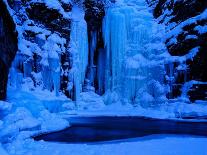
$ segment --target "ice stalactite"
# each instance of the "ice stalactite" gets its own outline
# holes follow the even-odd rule
[[[56,38],[50,38],[49,36],[48,41],[44,46],[46,52],[45,53],[42,61],[43,67],[42,75],[43,77],[43,82],[47,88],[47,89],[52,90],[54,89],[56,93],[57,96],[60,89],[60,56],[61,50],[57,44],[55,44],[54,39]]]
[[[55,33],[52,34],[48,33],[47,39],[43,33],[42,35],[42,44],[40,45],[26,40],[20,37],[19,39],[20,41],[18,46],[19,49],[17,53],[10,69],[9,81],[9,85],[13,88],[19,89],[30,90],[38,89],[43,90],[45,89],[56,93],[53,93],[57,96],[59,95],[60,87],[60,80],[61,82],[60,76],[61,72],[60,55],[66,51],[64,45],[67,41]]]
[[[152,15],[147,8],[147,6],[144,1],[140,2],[129,1],[115,4],[107,10],[106,15],[104,19],[103,26],[103,33],[106,52],[106,64],[105,75],[106,95],[107,97],[107,92],[114,92],[119,95],[123,102],[137,103],[144,104],[144,106],[148,106],[160,100],[164,99],[164,89],[163,85],[164,77],[164,63],[161,56],[166,50],[164,45],[159,37],[154,34],[159,33]],[[108,99],[110,100],[105,102],[110,102],[114,99]]]
[[[104,95],[105,87],[105,66],[106,62],[105,57],[105,50],[103,49],[99,49],[98,53],[99,53],[98,57],[97,70],[97,74],[98,88],[97,93],[102,95],[103,93]]]
[[[108,89],[113,90],[120,89],[121,79],[123,75],[122,71],[125,52],[126,50],[125,44],[126,46],[126,34],[127,34],[124,14],[123,14],[119,12],[115,9],[111,8],[112,9],[109,9],[104,20],[103,29],[103,35],[105,43],[106,49],[106,60],[105,79],[105,86],[107,91]]]
[[[86,72],[87,67],[88,63],[88,43],[87,28],[87,24],[84,19],[84,15],[82,10],[80,10],[80,8],[74,6],[73,11],[73,16],[71,32],[70,41],[70,52],[72,56],[72,63],[71,68],[69,72],[70,76],[69,77],[70,84],[69,82],[68,88],[70,91],[72,95],[75,100],[79,100],[80,94],[81,91],[84,83]]]
[[[87,81],[88,79],[87,85],[86,87],[88,88],[85,88],[90,90],[93,89],[95,76],[96,71],[96,67],[94,63],[94,58],[97,47],[97,41],[98,37],[97,39],[98,36],[97,31],[93,30],[95,31],[88,32],[91,34],[89,34],[90,38],[89,45],[89,57],[88,72],[87,79],[88,77]]]

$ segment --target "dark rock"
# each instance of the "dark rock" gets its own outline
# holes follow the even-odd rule
[[[204,19],[200,19],[195,22],[186,25],[186,26],[182,27],[183,31],[176,37],[177,41],[169,45],[170,38],[166,38],[166,45],[170,54],[173,56],[182,56],[188,54],[190,50],[196,47],[199,47],[199,52],[193,58],[186,61],[187,67],[185,81],[182,76],[176,76],[176,74],[179,74],[179,71],[174,70],[174,75],[175,80],[173,82],[172,89],[170,93],[173,95],[169,98],[175,98],[181,95],[181,89],[184,83],[192,80],[196,81],[207,82],[207,71],[206,73],[207,65],[207,59],[206,55],[207,47],[206,40],[207,42],[207,33],[199,34],[194,28],[199,25],[202,26],[207,25],[207,17]],[[160,22],[165,23],[168,30],[168,33],[172,31],[178,27],[181,23],[186,21],[190,18],[197,16],[203,13],[206,8],[207,10],[207,1],[203,0],[189,0],[185,1],[163,0],[147,0],[150,6],[154,7],[154,17],[159,18]],[[193,91],[190,91],[188,94],[192,102],[199,99],[207,100],[202,94],[207,91],[207,87],[202,85],[203,86],[199,86],[193,87]],[[197,36],[195,38],[191,38],[185,39],[189,35]],[[173,27],[169,27],[173,23],[176,25]],[[174,69],[179,65],[175,63]],[[166,21],[166,17],[168,17],[169,21]],[[168,10],[168,14],[164,15]],[[199,88],[202,87],[202,89]]]
[[[46,28],[52,32],[57,32],[61,34],[62,34],[63,37],[68,38],[69,38],[70,34],[70,20],[63,17],[64,16],[57,11],[59,10],[49,8],[43,3],[32,3],[31,2],[30,7],[29,6],[26,10],[28,15],[30,19],[34,20],[36,23],[44,25]]]
[[[101,56],[101,52],[104,48],[104,46],[102,34],[102,22],[105,15],[105,11],[104,9],[105,5],[104,2],[100,1],[92,0],[85,0],[84,4],[85,8],[85,19],[87,23],[88,30],[89,50],[89,58],[90,58],[91,58],[91,54],[93,56],[93,63],[92,65],[92,60],[90,59],[89,59],[87,71],[86,74],[85,86],[89,85],[95,88],[96,92],[101,95],[104,93],[104,88],[99,88],[98,83],[98,75],[97,77],[98,72],[98,68],[96,67],[98,63],[98,58],[100,54]],[[93,42],[95,39],[97,43],[96,46],[97,47],[91,47],[93,46]],[[91,79],[91,74],[93,75],[93,79]],[[101,92],[97,90],[102,90]],[[84,89],[88,90],[85,88],[84,88]]]
[[[65,2],[60,1],[61,3],[61,5],[65,12],[71,12],[72,10],[72,4],[68,3],[70,4],[63,3]]]
[[[12,18],[9,13],[5,4],[2,0],[0,0],[0,11],[1,9],[0,18],[0,99],[5,99],[6,95],[6,91],[8,76],[9,67],[10,67],[13,60],[18,49],[17,44],[18,43],[17,38],[17,33],[15,29],[15,25]]]
[[[196,84],[192,86],[188,93],[189,96],[191,101],[193,101],[193,102],[197,100],[207,100],[207,91],[206,93],[207,88],[207,84]]]

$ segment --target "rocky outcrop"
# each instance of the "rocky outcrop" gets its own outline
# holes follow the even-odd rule
[[[34,21],[36,23],[44,25],[46,28],[52,32],[57,32],[62,35],[61,36],[66,38],[70,38],[70,28],[69,30],[70,24],[70,20],[66,18],[63,17],[63,16],[58,10],[54,9],[48,8],[45,3],[32,3],[31,2],[30,7],[26,8],[27,13],[30,19]],[[69,4],[66,4],[64,5],[65,11],[70,12],[72,8],[73,7]]]
[[[6,95],[7,82],[8,78],[9,67],[10,67],[13,60],[17,51],[17,42],[18,42],[17,38],[17,34],[14,22],[12,18],[9,13],[5,3],[4,4],[3,0],[0,0],[0,11],[1,9],[0,18],[0,100],[3,99],[5,99]]]
[[[175,58],[171,65],[171,74],[175,78],[171,79],[172,86],[170,98],[174,98],[182,95],[182,91],[183,87],[187,83],[192,83],[188,91],[188,95],[191,101],[200,100],[207,100],[207,74],[206,70],[207,66],[207,59],[206,55],[207,47],[206,40],[207,42],[207,1],[193,0],[184,1],[172,0],[148,0],[149,5],[153,8],[155,18],[157,18],[159,22],[165,24],[166,28],[166,35],[165,42],[169,52]]]

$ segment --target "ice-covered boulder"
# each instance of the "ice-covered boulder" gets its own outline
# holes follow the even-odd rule
[[[8,102],[2,101],[0,101],[0,119],[1,119],[5,116],[10,112],[11,112],[12,106],[12,104]]]
[[[38,120],[41,122],[41,132],[43,132],[56,131],[61,130],[67,127],[69,127],[69,122],[67,120],[63,119],[59,116],[46,110],[44,110],[40,112],[40,116]]]
[[[76,102],[78,109],[87,110],[93,110],[100,109],[104,107],[105,107],[105,105],[102,97],[94,92],[92,91],[90,92],[82,92],[80,95],[80,100]]]
[[[31,113],[25,108],[21,107],[18,107],[14,112],[7,115],[3,120],[3,126],[1,131],[0,136],[1,141],[7,142],[16,138],[16,136],[20,133],[18,132],[25,131],[30,131],[39,130],[40,128],[40,121],[39,121],[33,117]]]

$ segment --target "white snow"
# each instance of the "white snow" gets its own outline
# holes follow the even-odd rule
[[[188,19],[183,22],[182,22],[177,25],[172,29],[168,31],[167,32],[165,36],[166,40],[169,39],[173,39],[174,41],[176,37],[177,38],[179,34],[181,34],[183,32],[183,28],[188,25],[195,23],[197,23],[197,21],[205,20],[207,17],[207,9],[205,10],[200,14],[194,17]],[[202,26],[196,26],[198,27],[194,30],[198,30],[198,32],[203,33],[205,33],[206,29],[205,26],[201,27]],[[200,30],[197,29],[199,28]]]
[[[105,107],[105,105],[101,96],[97,95],[95,92],[91,91],[92,92],[82,92],[80,95],[80,99],[77,103],[76,102],[77,106],[78,109],[93,110],[97,111],[99,109],[103,109],[101,108]]]
[[[36,2],[47,4],[45,5],[49,8],[58,10],[63,16],[65,18],[66,18],[70,19],[71,17],[69,13],[65,12],[61,5],[61,3],[57,0],[52,0],[54,1],[48,0],[32,0],[33,3],[38,3]],[[65,1],[67,0],[63,1],[67,3],[71,1]]]
[[[39,121],[41,121],[41,132],[56,131],[63,129],[64,129],[64,128],[69,126],[69,122],[59,117],[57,116],[59,115],[53,114],[52,114],[48,111],[46,110],[44,110],[40,112],[40,116]]]
[[[178,62],[182,64],[183,63],[187,61],[188,60],[193,60],[193,59],[197,54],[199,52],[200,46],[199,46],[197,47],[196,47],[192,49],[186,54],[182,56],[173,56],[169,57],[164,61],[169,62]]]
[[[128,139],[124,141],[116,141],[107,143],[87,144],[65,144],[46,142],[42,141],[38,142],[35,142],[31,140],[28,140],[24,142],[15,142],[11,144],[6,146],[7,149],[11,155],[23,155],[27,154],[38,155],[42,154],[47,155],[85,155],[83,154],[92,155],[107,155],[111,154],[116,155],[138,155],[136,154],[143,155],[200,155],[206,155],[207,139],[200,137],[177,136],[163,135],[158,135],[156,136],[149,136],[144,138]]]
[[[4,149],[4,147],[3,149],[1,143],[0,146],[0,154],[3,155],[8,155],[8,154]]]
[[[198,34],[202,34],[207,33],[207,25],[201,26],[199,25],[194,28],[194,29],[200,33]]]

